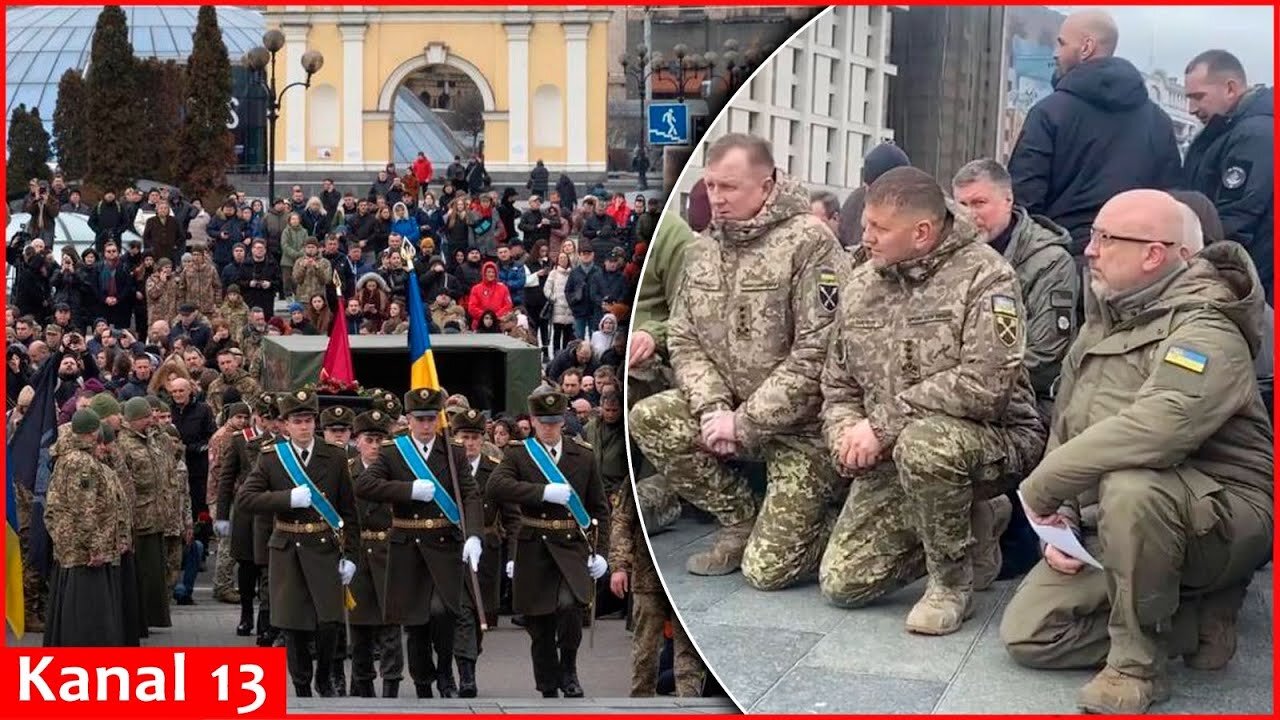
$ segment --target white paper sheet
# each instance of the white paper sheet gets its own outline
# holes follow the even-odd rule
[[[1056,526],[1039,524],[1032,522],[1028,519],[1031,526],[1042,541],[1055,547],[1069,556],[1096,568],[1102,570],[1103,566],[1084,548],[1072,530]],[[1021,492],[1018,491],[1019,501],[1023,500]]]

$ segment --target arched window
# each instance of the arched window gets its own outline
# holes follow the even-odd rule
[[[339,126],[340,114],[337,89],[333,85],[325,84],[311,87],[308,94],[309,134],[309,148],[314,149],[326,148],[332,150],[336,148],[340,142]]]
[[[563,104],[560,89],[553,85],[540,85],[533,94],[533,145],[541,147],[558,147],[564,145],[563,128]]]

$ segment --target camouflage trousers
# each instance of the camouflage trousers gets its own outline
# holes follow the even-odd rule
[[[1035,462],[1043,448],[1043,437],[1015,438],[1012,431],[945,416],[932,416],[908,423],[892,448],[892,459],[856,475],[820,563],[819,580],[822,595],[837,606],[858,607],[928,575],[946,584],[963,586],[972,580],[966,553],[972,543],[971,512],[974,502],[984,501],[1011,489],[1022,471]]]
[[[171,593],[178,582],[181,575],[185,545],[181,537],[175,536],[164,536],[164,545],[166,564],[166,588]]]
[[[47,584],[42,578],[31,556],[29,535],[30,522],[34,505],[34,495],[18,482],[16,488],[19,545],[23,564],[23,591],[25,622],[30,627],[38,627],[43,625],[47,590]]]
[[[721,526],[735,525],[756,518],[742,561],[742,572],[749,585],[762,590],[782,589],[814,574],[836,516],[835,506],[847,485],[835,472],[819,439],[781,436],[766,439],[758,454],[767,466],[768,486],[757,516],[756,500],[746,481],[733,473],[725,463],[701,448],[699,420],[693,417],[681,391],[671,389],[639,402],[629,414],[631,435],[680,497],[716,517]]]
[[[219,599],[228,596],[236,590],[236,560],[232,557],[230,549],[231,544],[230,537],[220,537],[217,542],[215,553],[215,568],[213,580],[212,591],[214,598]]]
[[[1273,522],[1270,512],[1262,512],[1206,476],[1186,467],[1162,470],[1133,469],[1108,473],[1100,479],[1097,534],[1085,534],[1084,547],[1105,566],[1105,572],[1086,567],[1073,575],[1056,572],[1042,559],[1019,585],[1001,620],[1000,634],[1012,659],[1026,666],[1049,669],[1090,668],[1105,664],[1136,677],[1158,676],[1165,655],[1195,652],[1198,644],[1198,615],[1202,603],[1239,607],[1254,571],[1270,557]]]
[[[652,697],[656,695],[660,656],[665,638],[665,625],[669,620],[673,628],[675,693],[680,697],[702,697],[706,674],[706,668],[664,593],[635,592],[632,596],[632,618],[634,625],[632,640],[632,672],[631,697]]]
[[[647,535],[654,535],[670,528],[676,523],[681,514],[680,498],[662,475],[652,475],[635,481],[635,492],[639,510],[644,520],[644,527]]]

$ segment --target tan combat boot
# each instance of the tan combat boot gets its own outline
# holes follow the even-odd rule
[[[964,620],[968,619],[974,612],[972,589],[966,584],[958,586],[946,586],[930,577],[923,596],[910,611],[906,620],[906,629],[910,632],[921,634],[939,636],[954,633],[960,629]]]
[[[1199,670],[1218,670],[1224,668],[1235,654],[1237,643],[1237,618],[1242,607],[1247,588],[1243,585],[1237,585],[1210,594],[1200,599],[1198,611],[1198,646],[1195,651],[1184,655],[1184,662],[1188,667]]]
[[[688,572],[695,575],[710,576],[717,576],[730,574],[740,568],[747,542],[754,525],[754,518],[734,525],[721,527],[716,536],[712,548],[704,552],[697,553],[689,557],[686,566]]]
[[[1002,565],[1002,553],[999,539],[1009,524],[1012,512],[1012,506],[1008,497],[1003,494],[988,500],[975,502],[971,512],[971,525],[974,541],[968,551],[968,557],[973,569],[973,589],[979,591],[987,590],[998,576]]]
[[[1146,712],[1151,705],[1169,699],[1170,691],[1167,676],[1162,672],[1153,679],[1136,677],[1107,666],[1085,685],[1079,693],[1078,706],[1083,712],[1098,714],[1138,714]]]

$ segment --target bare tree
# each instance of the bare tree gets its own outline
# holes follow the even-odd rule
[[[453,112],[457,125],[457,129],[470,135],[473,153],[477,148],[480,136],[483,134],[485,125],[483,101],[478,93],[465,93],[460,96],[453,107]]]

